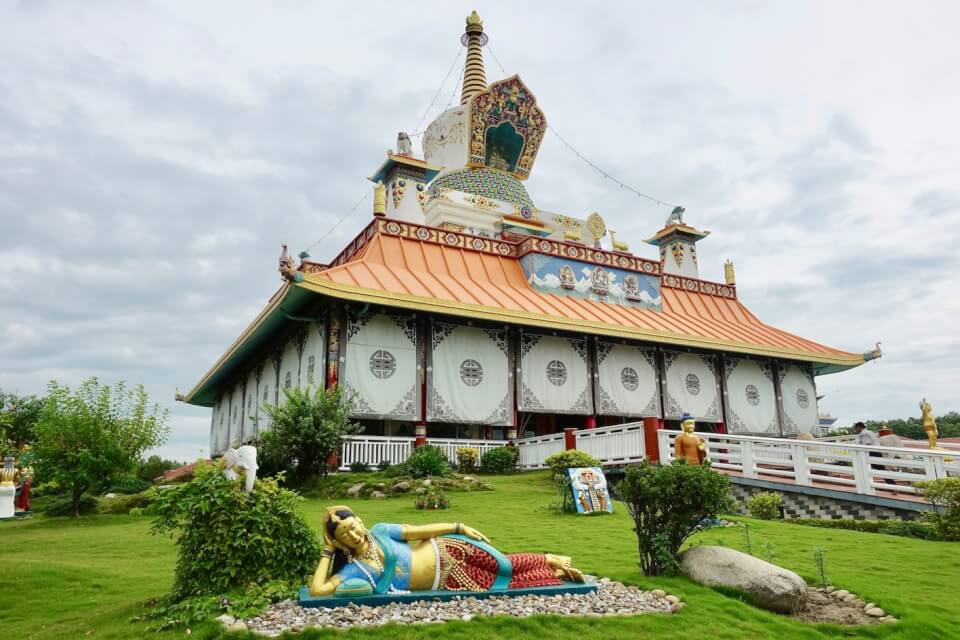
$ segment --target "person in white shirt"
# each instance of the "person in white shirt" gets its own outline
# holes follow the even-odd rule
[[[881,446],[878,436],[867,428],[863,422],[857,422],[854,426],[857,436],[857,443],[861,445],[874,446]],[[871,469],[875,470],[886,471],[886,466],[875,464],[871,464]],[[883,457],[881,452],[875,451],[871,451],[869,454],[870,457]],[[890,478],[883,478],[887,484],[895,484],[894,480]]]

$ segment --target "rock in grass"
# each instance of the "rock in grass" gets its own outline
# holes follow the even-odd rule
[[[886,616],[886,612],[881,608],[877,607],[873,607],[873,608],[865,610],[865,614],[872,617],[881,618]]]
[[[409,491],[411,487],[410,482],[401,481],[392,486],[392,490],[396,493],[405,493]]]
[[[387,497],[386,494],[380,491],[375,491],[371,492],[370,497],[374,499],[382,499]]]
[[[716,546],[698,546],[687,550],[681,556],[681,566],[685,574],[695,581],[710,586],[724,586],[746,592],[758,606],[779,613],[791,613],[802,609],[806,603],[807,586],[804,580],[794,572],[732,549]]]
[[[655,589],[651,591],[651,594],[655,596],[655,597],[664,598],[666,597],[666,593],[664,590],[660,589]]]
[[[354,498],[360,495],[361,491],[365,488],[366,484],[363,482],[359,482],[350,487],[346,492],[346,495],[349,497]]]

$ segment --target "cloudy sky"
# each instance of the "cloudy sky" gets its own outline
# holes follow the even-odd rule
[[[536,94],[551,126],[586,157],[636,188],[687,208],[687,221],[714,232],[699,248],[703,277],[721,280],[723,259],[734,259],[741,299],[764,321],[833,346],[861,352],[881,340],[885,358],[847,373],[818,378],[823,405],[843,420],[918,415],[917,400],[926,394],[938,413],[960,409],[959,260],[960,218],[960,45],[955,36],[960,6],[955,2],[887,3],[787,2],[417,3],[400,10],[397,3],[236,2],[23,2],[0,5],[0,388],[40,394],[51,377],[72,385],[93,373],[106,381],[141,382],[171,413],[172,435],[162,454],[190,459],[208,446],[209,410],[173,403],[174,388],[189,389],[252,319],[279,284],[275,263],[283,240],[298,250],[314,243],[362,197],[398,130],[418,131],[453,98],[458,67],[437,93],[458,52],[464,16],[477,7],[488,31],[487,80],[507,75],[518,71]],[[580,216],[596,209],[641,255],[656,256],[638,241],[660,227],[668,212],[606,181],[548,134],[527,187],[539,207]],[[370,219],[368,201],[311,250],[316,260],[331,258]]]

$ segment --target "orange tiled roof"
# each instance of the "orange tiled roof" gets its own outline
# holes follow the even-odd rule
[[[565,296],[540,293],[529,286],[516,257],[429,242],[376,232],[370,227],[358,239],[364,240],[346,262],[314,273],[304,273],[299,286],[337,298],[523,325],[576,331],[678,345],[795,359],[845,368],[864,363],[863,355],[831,348],[762,323],[735,298],[661,286],[662,312]]]

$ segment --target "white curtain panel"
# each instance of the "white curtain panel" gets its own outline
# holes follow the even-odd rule
[[[778,362],[784,419],[784,435],[793,435],[799,432],[815,432],[819,425],[819,420],[814,379],[809,365],[802,365]]]
[[[246,442],[255,435],[255,419],[257,412],[257,373],[255,368],[250,370],[246,378],[246,386],[243,403],[243,416],[240,437],[241,441]]]
[[[325,355],[326,351],[325,336],[325,324],[321,321],[308,323],[303,352],[300,362],[300,387],[305,388],[309,387],[314,390],[324,387],[325,377]]]
[[[761,433],[767,435],[780,435],[777,417],[777,407],[771,362],[766,360],[757,360],[725,356],[725,376],[729,414],[727,426],[730,433]]]
[[[604,415],[613,415],[639,417],[660,416],[659,389],[654,349],[597,341],[597,413]]]
[[[593,407],[586,340],[526,333],[521,333],[521,355],[520,374],[518,378],[518,408],[523,411],[543,413],[560,413],[586,415],[593,414]]]
[[[258,390],[257,405],[257,413],[258,423],[256,428],[258,433],[270,428],[270,419],[265,410],[265,405],[269,404],[273,405],[275,401],[276,381],[276,373],[273,357],[267,357],[261,364],[262,372]]]
[[[664,399],[666,419],[680,419],[684,413],[688,413],[698,421],[715,422],[722,421],[718,387],[719,381],[715,355],[711,355],[687,352],[664,351],[666,391]]]
[[[229,438],[225,444],[227,448],[239,446],[240,442],[242,425],[242,410],[244,398],[241,382],[238,381],[233,388],[230,401]]]
[[[279,390],[276,403],[281,406],[285,403],[285,396],[282,390],[294,388],[298,386],[298,382],[300,359],[296,335],[291,335],[283,347],[281,359]]]
[[[212,456],[221,453],[221,443],[224,439],[222,434],[225,430],[225,412],[223,407],[226,396],[222,395],[215,401],[212,413],[212,418],[213,422],[212,426],[210,447]]]
[[[365,315],[349,320],[344,367],[344,392],[354,397],[352,415],[360,417],[414,420],[419,419],[419,382],[416,343],[416,326],[413,318],[381,314]]]
[[[428,373],[428,420],[435,422],[470,423],[505,426],[513,425],[513,410],[512,397],[513,377],[510,364],[508,338],[506,329],[489,329],[438,322],[433,322],[431,364]]]

